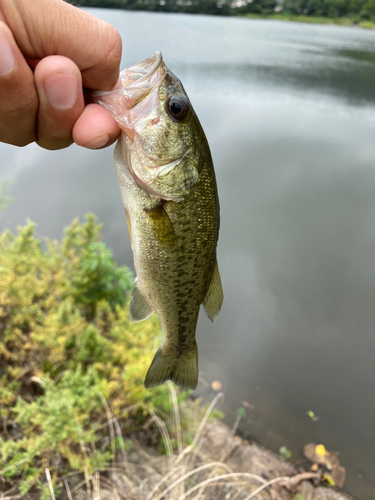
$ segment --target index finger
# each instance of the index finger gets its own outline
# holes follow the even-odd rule
[[[26,59],[33,60],[39,60],[49,55],[63,55],[74,61],[82,73],[83,86],[92,89],[112,90],[118,80],[122,48],[121,37],[115,28],[109,24],[61,0],[16,0],[0,0],[0,17],[10,28],[18,46]]]

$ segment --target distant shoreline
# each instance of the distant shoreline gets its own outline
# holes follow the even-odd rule
[[[267,19],[283,21],[296,22],[312,24],[318,24],[333,25],[351,27],[369,29],[375,29],[375,22],[365,20],[357,22],[350,18],[344,17],[332,18],[302,15],[294,15],[288,14],[277,13],[268,15],[262,14],[248,14],[240,16],[235,16],[238,17],[256,19]]]
[[[317,16],[297,15],[280,12],[276,12],[271,14],[255,14],[251,13],[245,14],[233,14],[228,16],[208,13],[182,12],[163,10],[141,9],[126,9],[113,5],[89,5],[83,1],[77,7],[124,10],[130,12],[151,12],[167,14],[184,14],[199,15],[203,16],[207,15],[223,17],[246,19],[269,19],[277,21],[285,21],[310,24],[324,24],[340,26],[345,26],[354,28],[375,29],[375,21],[362,20],[358,17],[337,17],[333,18],[329,17]],[[65,0],[75,5],[77,4],[74,0]]]

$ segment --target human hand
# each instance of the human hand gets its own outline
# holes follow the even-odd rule
[[[94,90],[111,90],[118,87],[119,69],[122,48],[120,35],[112,26],[77,8],[60,0],[0,0],[0,141],[19,146],[23,146],[35,141],[45,149],[58,149],[68,147],[73,141],[82,146],[95,149],[113,144],[119,134],[119,129],[115,121],[105,109],[95,103],[85,106],[83,87]]]

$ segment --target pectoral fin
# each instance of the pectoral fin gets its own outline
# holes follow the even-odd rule
[[[145,320],[153,314],[154,310],[147,300],[145,296],[138,286],[138,283],[136,283],[133,291],[131,299],[129,308],[129,312],[130,320],[135,323]]]
[[[147,214],[152,225],[155,236],[160,243],[164,246],[170,249],[174,248],[177,244],[177,238],[172,224],[170,220],[166,211],[165,211],[162,202],[151,210],[144,210]]]
[[[208,290],[205,297],[203,301],[203,305],[206,313],[210,320],[213,322],[219,313],[222,305],[223,299],[223,293],[222,289],[221,280],[218,268],[217,261],[216,261],[214,270]]]

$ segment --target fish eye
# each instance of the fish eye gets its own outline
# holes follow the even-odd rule
[[[189,111],[189,104],[186,98],[180,95],[173,95],[169,97],[166,103],[166,109],[169,115],[174,119],[180,121],[184,119],[187,115]]]

